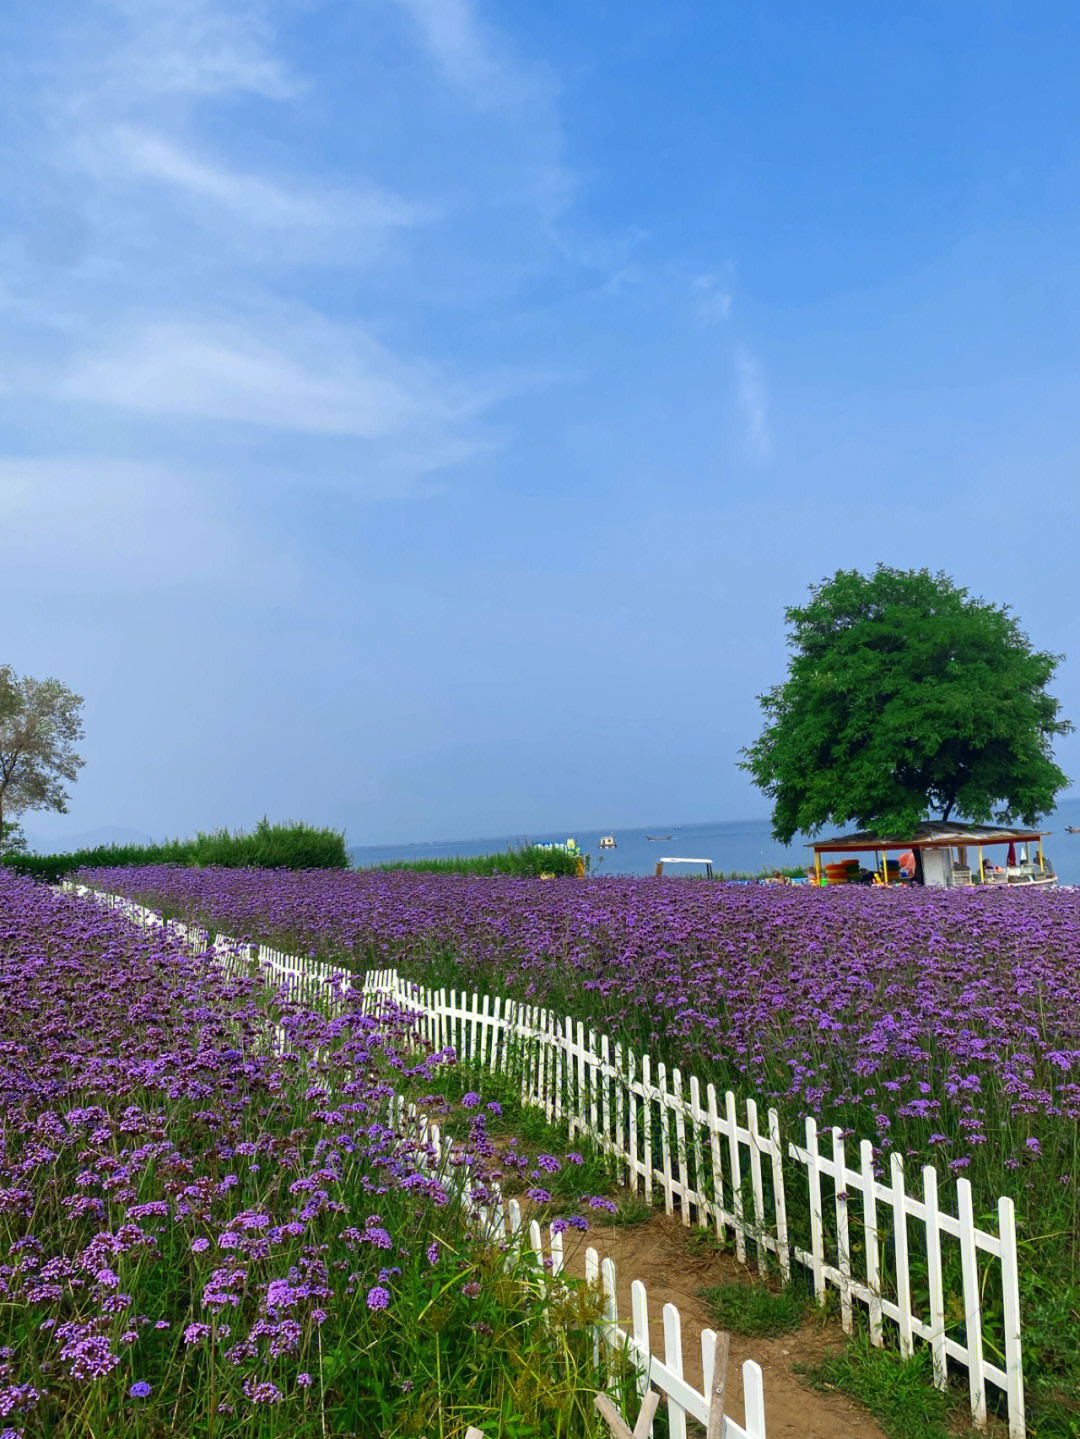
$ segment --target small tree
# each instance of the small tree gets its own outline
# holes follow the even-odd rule
[[[18,836],[17,827],[4,820],[5,813],[18,814],[30,809],[47,809],[65,813],[68,799],[62,782],[73,782],[84,762],[72,746],[83,737],[81,718],[82,699],[54,679],[19,678],[9,666],[0,666],[0,835],[9,843]]]
[[[903,834],[932,811],[977,822],[1035,822],[1069,781],[1052,759],[1051,740],[1073,729],[1045,689],[1062,657],[1035,651],[1007,610],[971,598],[945,575],[878,567],[871,577],[844,570],[812,589],[808,606],[786,610],[792,653],[787,681],[759,697],[767,719],[766,728],[739,764],[774,801],[773,834],[787,844],[798,831],[813,836],[829,823]]]

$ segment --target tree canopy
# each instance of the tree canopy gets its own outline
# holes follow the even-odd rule
[[[808,605],[786,610],[792,654],[787,680],[759,697],[767,725],[739,764],[774,802],[773,835],[787,844],[798,831],[813,836],[828,824],[904,833],[931,813],[978,822],[1034,824],[1069,780],[1052,758],[1052,739],[1073,729],[1046,689],[1062,657],[1035,650],[1008,609],[973,599],[945,575],[880,567],[870,576],[842,570],[813,588]]]
[[[19,676],[8,666],[0,666],[0,836],[7,837],[9,849],[17,835],[4,818],[5,813],[18,814],[32,808],[66,812],[65,781],[73,782],[84,763],[73,747],[83,736],[81,720],[82,698],[54,679],[38,680]]]

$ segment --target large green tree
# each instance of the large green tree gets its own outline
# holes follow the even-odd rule
[[[870,576],[843,570],[812,589],[808,605],[786,610],[792,654],[787,680],[760,697],[767,725],[739,765],[774,802],[773,833],[786,844],[798,831],[813,836],[828,824],[902,833],[928,816],[1033,824],[1069,781],[1052,757],[1052,739],[1073,729],[1046,688],[1062,656],[1036,651],[1007,609],[978,601],[944,575],[880,567]]]
[[[66,812],[65,781],[74,781],[84,762],[75,751],[74,744],[84,736],[81,723],[82,698],[54,679],[37,680],[26,676],[21,678],[8,666],[0,666],[0,836],[10,849],[19,834],[4,817],[40,808]]]

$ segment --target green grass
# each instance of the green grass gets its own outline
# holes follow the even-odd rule
[[[895,1350],[874,1348],[864,1336],[848,1341],[840,1352],[813,1366],[797,1366],[797,1371],[808,1385],[822,1392],[841,1392],[866,1407],[890,1439],[956,1439],[959,1424],[966,1406],[961,1395],[944,1393],[933,1387],[931,1353],[924,1349],[905,1361]]]
[[[488,855],[393,861],[373,867],[382,870],[427,873],[490,876],[497,875],[523,877],[537,877],[544,874],[574,877],[581,862],[587,871],[590,857],[561,849],[552,849],[526,844],[516,848],[509,848],[503,852]]]
[[[344,834],[295,822],[271,825],[264,817],[251,833],[231,833],[226,829],[199,834],[191,841],[174,840],[152,845],[108,845],[61,854],[41,855],[20,852],[0,857],[0,861],[15,871],[52,884],[81,868],[130,867],[164,864],[234,868],[341,869],[349,868]]]
[[[699,1291],[700,1297],[706,1302],[719,1328],[741,1335],[772,1338],[793,1332],[800,1327],[807,1313],[808,1302],[805,1294],[795,1286],[788,1286],[776,1293],[761,1284],[734,1281],[719,1283]]]

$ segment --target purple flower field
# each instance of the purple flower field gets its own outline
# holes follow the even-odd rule
[[[442,1056],[417,1056],[404,1021],[347,1013],[332,1021],[294,1007],[253,978],[230,979],[165,936],[140,929],[92,904],[0,873],[0,1300],[0,1433],[4,1435],[291,1435],[420,1433],[442,1411],[448,1435],[462,1435],[471,1415],[450,1411],[467,1394],[481,1420],[502,1404],[506,1375],[523,1372],[512,1355],[503,1370],[490,1356],[489,1334],[504,1331],[547,1372],[558,1372],[540,1305],[528,1300],[499,1255],[470,1237],[452,1197],[457,1167],[489,1152],[482,1111],[443,1171],[433,1172],[415,1143],[387,1128],[388,1097],[404,1084],[423,1085],[442,1067]],[[271,1041],[278,1023],[288,1038],[285,1053]]]
[[[84,873],[79,878],[238,937],[262,940],[289,951],[345,961],[357,969],[391,964],[416,982],[523,997],[586,1020],[614,1037],[708,1079],[776,1105],[790,1133],[806,1114],[939,1170],[971,1179],[980,1211],[990,1215],[1000,1193],[1017,1199],[1031,1392],[1040,1374],[1051,1394],[1080,1387],[1070,1335],[1080,1308],[1077,1185],[1080,1157],[1080,894],[748,886],[651,879],[536,880],[378,872],[247,872],[165,868]]]
[[[226,871],[158,868],[84,873],[81,879],[199,919],[210,928],[319,957],[344,958],[357,967],[394,963],[410,978],[520,996],[566,1010],[700,1072],[743,1081],[737,1086],[828,1122],[861,1116],[861,1134],[922,1153],[953,1169],[988,1167],[1001,1176],[1033,1168],[1048,1148],[1073,1150],[1080,1111],[1080,894],[1071,890],[1037,894],[777,888],[631,878],[560,882],[381,873]]]

